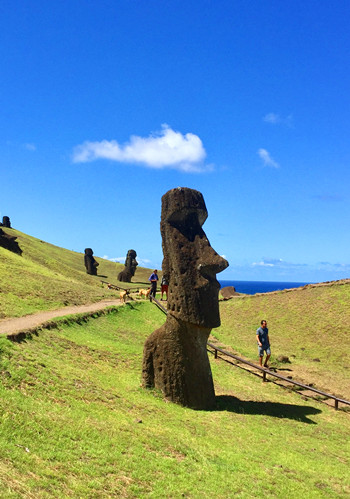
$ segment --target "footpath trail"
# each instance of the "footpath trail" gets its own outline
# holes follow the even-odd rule
[[[0,321],[0,335],[4,335],[15,334],[31,330],[34,330],[49,321],[53,319],[69,315],[88,313],[91,313],[103,310],[108,307],[122,305],[119,299],[105,300],[90,304],[66,307],[59,309],[41,312],[17,318],[5,319]]]

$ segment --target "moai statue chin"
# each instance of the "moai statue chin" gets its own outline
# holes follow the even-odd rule
[[[93,252],[91,248],[86,248],[85,251],[84,259],[84,263],[86,268],[86,272],[91,275],[97,275],[97,268],[99,264],[95,259],[93,256]]]
[[[215,275],[227,268],[228,262],[213,250],[202,227],[208,215],[202,193],[188,188],[177,188],[169,191],[162,197],[161,228],[163,256],[162,274],[168,278],[169,285],[167,318],[165,324],[149,336],[144,345],[143,368],[143,386],[159,388],[168,400],[196,409],[211,409],[215,403],[215,394],[211,370],[206,347],[211,328],[220,326],[218,295],[220,287]]]
[[[118,280],[122,282],[131,282],[131,278],[134,276],[138,263],[136,259],[137,254],[135,250],[131,249],[130,249],[127,254],[125,262],[125,267],[118,275]]]

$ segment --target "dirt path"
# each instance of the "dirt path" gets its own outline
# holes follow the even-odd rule
[[[119,299],[115,299],[111,300],[106,300],[87,305],[73,306],[49,311],[45,311],[34,314],[16,318],[7,319],[0,321],[0,335],[11,334],[15,334],[30,330],[34,330],[46,322],[52,319],[68,315],[95,312],[99,311],[111,306],[120,306],[121,303]]]

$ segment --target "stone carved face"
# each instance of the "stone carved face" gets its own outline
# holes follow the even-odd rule
[[[137,263],[136,258],[137,254],[135,250],[132,249],[128,251],[125,263],[125,267],[132,273],[133,276],[135,274],[136,268],[138,265],[138,261]]]
[[[161,232],[164,258],[163,263],[163,274],[169,279],[168,309],[169,313],[184,321],[204,327],[212,328],[220,325],[218,294],[220,286],[215,275],[227,268],[228,262],[214,251],[211,246],[202,227],[208,215],[203,197],[200,192],[187,188],[178,188],[167,192],[162,198]]]

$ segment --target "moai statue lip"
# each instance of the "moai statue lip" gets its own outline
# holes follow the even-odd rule
[[[164,257],[163,264],[163,274],[168,276],[169,281],[168,312],[177,318],[196,325],[212,328],[220,325],[218,298],[220,285],[216,278],[216,274],[226,269],[229,263],[212,248],[202,227],[208,215],[204,199],[201,193],[195,190],[187,188],[177,188],[169,191],[162,197],[162,210],[161,231]]]

